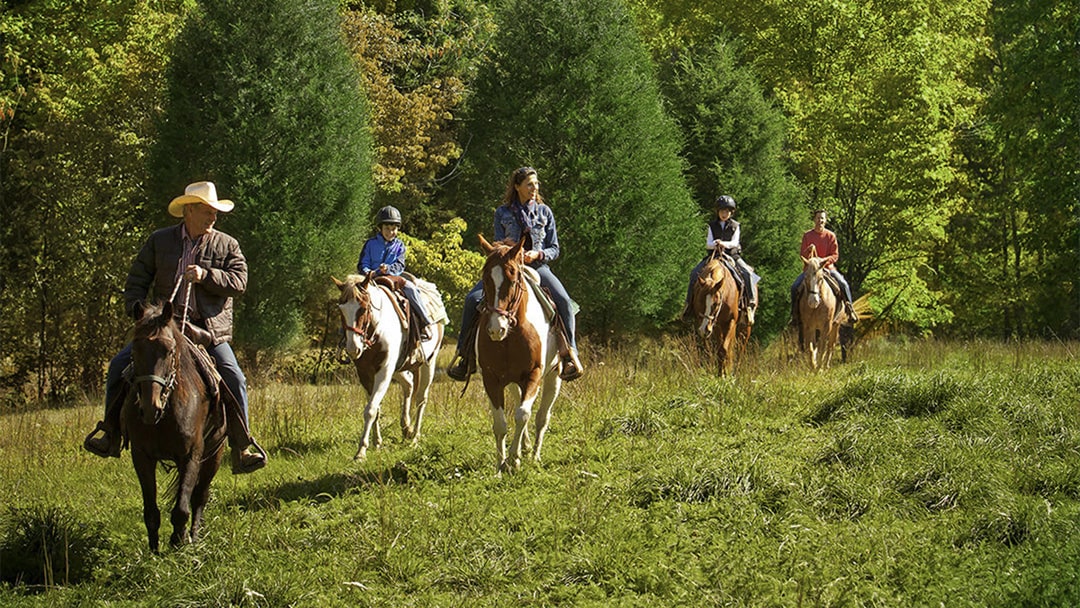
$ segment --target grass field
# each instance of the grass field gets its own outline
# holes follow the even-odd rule
[[[566,386],[556,405],[542,463],[525,462],[518,474],[496,476],[490,414],[477,376],[465,391],[440,373],[418,447],[400,444],[398,389],[393,389],[383,411],[384,446],[359,465],[351,461],[362,425],[363,391],[352,381],[321,386],[268,383],[252,387],[252,427],[272,456],[268,468],[247,477],[218,473],[201,542],[154,556],[147,550],[137,483],[128,457],[104,461],[81,450],[81,439],[101,414],[97,398],[68,408],[0,413],[0,605],[11,606],[1065,606],[1080,605],[1080,345],[1073,343],[954,343],[877,341],[860,345],[849,363],[816,375],[786,360],[779,346],[741,361],[734,379],[719,380],[686,344],[668,338],[610,350],[586,349],[587,376]]]

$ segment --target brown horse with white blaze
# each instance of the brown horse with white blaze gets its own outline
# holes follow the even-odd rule
[[[734,358],[739,317],[738,299],[739,295],[735,280],[727,266],[714,254],[704,265],[693,287],[691,304],[696,318],[698,336],[715,345],[718,362],[718,375],[722,376],[731,372]]]
[[[479,238],[482,251],[487,255],[483,271],[483,296],[476,347],[478,362],[485,390],[490,402],[497,453],[497,467],[499,471],[519,469],[523,449],[527,449],[529,421],[534,403],[540,396],[540,406],[536,413],[535,427],[536,437],[531,457],[539,462],[545,433],[550,419],[552,406],[559,393],[561,385],[557,330],[550,324],[545,311],[524,274],[533,270],[524,264],[523,242],[490,244],[481,234]],[[512,387],[510,405],[514,412],[515,433],[507,456],[505,441],[507,430],[505,393],[507,387]]]

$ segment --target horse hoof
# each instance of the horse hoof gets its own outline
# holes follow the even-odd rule
[[[353,459],[354,462],[363,462],[366,458],[366,448],[360,448],[354,456]]]

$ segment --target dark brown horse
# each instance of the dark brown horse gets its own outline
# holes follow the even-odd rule
[[[169,542],[174,547],[197,539],[212,480],[220,465],[226,436],[225,416],[220,405],[213,406],[209,385],[198,368],[194,345],[184,336],[173,318],[173,305],[168,302],[143,308],[136,323],[132,343],[133,386],[124,405],[122,416],[124,432],[130,444],[133,463],[142,491],[144,520],[151,550],[157,553],[159,544],[160,512],[157,505],[156,467],[159,461],[171,461],[176,467],[175,494],[171,517],[173,531]]]
[[[497,452],[498,471],[515,470],[520,467],[522,452],[528,442],[528,426],[533,404],[543,392],[535,423],[536,438],[532,454],[534,460],[539,461],[542,445],[553,405],[561,386],[557,331],[550,325],[543,307],[528,283],[524,273],[533,271],[523,263],[522,242],[513,245],[506,243],[491,244],[480,235],[481,249],[487,256],[483,272],[483,300],[479,320],[476,351],[485,391],[490,401]],[[511,408],[514,412],[515,432],[508,457],[505,442],[507,431],[505,390],[511,386]]]
[[[715,344],[718,362],[718,375],[722,376],[731,372],[735,351],[739,313],[738,305],[739,295],[735,280],[727,266],[714,254],[703,267],[693,287],[691,304],[697,321],[697,333],[708,343]],[[748,327],[746,337],[750,336]]]

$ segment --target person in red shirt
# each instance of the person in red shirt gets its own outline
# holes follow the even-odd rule
[[[811,246],[815,247],[817,257],[825,259],[824,268],[828,271],[841,287],[845,299],[844,303],[845,311],[852,324],[858,319],[853,307],[853,302],[851,290],[846,280],[835,266],[839,258],[838,244],[835,233],[825,228],[827,220],[827,212],[823,209],[818,209],[813,212],[814,227],[804,233],[800,248],[800,255],[804,257],[809,256]],[[794,324],[798,326],[798,309],[796,299],[797,293],[804,276],[800,273],[791,287],[792,319]]]

